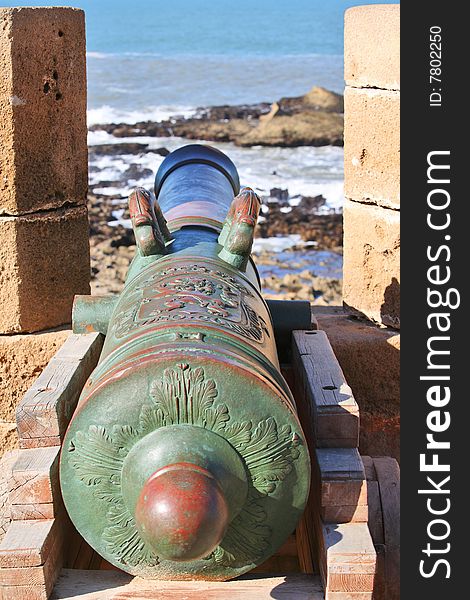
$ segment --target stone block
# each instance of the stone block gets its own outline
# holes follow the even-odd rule
[[[90,268],[87,207],[75,207],[17,217],[0,217],[0,266],[0,333],[34,332],[55,327],[71,322],[71,310],[74,294],[89,294]]]
[[[374,203],[385,207],[400,209],[400,92],[377,90],[346,88],[345,95],[344,165],[345,173],[345,195],[355,200],[368,203]]]
[[[344,206],[344,250],[343,273],[343,299],[344,305],[378,323],[396,328],[400,327],[400,212],[371,205],[366,205],[346,199]]]
[[[358,87],[370,87],[388,89],[400,89],[400,7],[398,3],[389,5],[369,5],[352,7],[345,12],[344,49],[345,80],[347,85]]]
[[[380,456],[392,456],[399,460],[400,442],[400,334],[389,328],[380,328],[349,314],[341,307],[313,307],[319,328],[325,331],[346,378],[353,392],[360,409],[360,442],[359,447],[361,454]]]
[[[86,201],[87,179],[86,74],[85,33],[84,11],[72,8],[0,8],[0,111],[2,118],[0,129],[0,215],[18,215],[70,205],[84,205]]]
[[[63,328],[61,329],[25,335],[6,335],[0,336],[0,421],[14,423],[16,407],[28,389],[40,374],[52,357],[59,349],[71,333],[69,329]],[[0,443],[0,454],[2,449]]]

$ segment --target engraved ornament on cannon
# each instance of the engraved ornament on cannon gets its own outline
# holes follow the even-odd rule
[[[280,371],[271,316],[261,293],[258,275],[250,254],[261,201],[249,187],[240,189],[237,169],[225,154],[208,146],[188,145],[168,155],[157,172],[154,198],[143,188],[136,189],[128,200],[137,247],[122,293],[117,297],[76,297],[73,318],[75,332],[100,331],[107,334],[99,363],[85,385],[63,443],[60,466],[61,487],[66,508],[76,528],[90,545],[108,561],[122,570],[145,578],[226,580],[239,575],[262,563],[278,549],[295,528],[307,501],[310,481],[309,454],[291,393]]]

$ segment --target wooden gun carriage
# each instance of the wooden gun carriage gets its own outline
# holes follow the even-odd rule
[[[169,157],[157,176],[156,195],[161,205],[152,205],[149,193],[138,189],[131,197],[131,213],[138,249],[121,299],[77,298],[74,311],[74,332],[18,405],[17,421],[20,450],[11,469],[11,524],[0,547],[1,598],[174,598],[207,596],[217,598],[319,598],[360,600],[397,597],[398,575],[396,530],[399,473],[394,460],[361,458],[358,451],[359,409],[324,332],[318,329],[307,305],[271,304],[274,320],[257,290],[257,274],[249,256],[259,204],[255,194],[247,188],[239,192],[236,172],[228,159],[202,147],[189,147]],[[188,188],[199,176],[200,192],[195,201]],[[148,393],[155,399],[154,407],[140,400]],[[212,449],[211,461],[195,448]],[[288,536],[306,505],[294,534]],[[224,202],[210,202],[214,195]]]

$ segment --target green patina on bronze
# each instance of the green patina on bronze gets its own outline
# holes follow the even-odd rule
[[[260,199],[247,187],[239,193],[236,169],[226,156],[208,147],[188,146],[167,156],[156,176],[157,204],[145,190],[137,189],[130,197],[131,218],[136,236],[137,251],[120,298],[94,300],[77,298],[74,311],[74,330],[107,332],[100,362],[86,384],[63,444],[60,469],[63,498],[74,524],[89,544],[111,563],[132,574],[149,578],[226,580],[246,572],[273,554],[293,531],[307,501],[310,477],[309,455],[289,388],[280,373],[271,317],[260,292],[258,276],[250,254]],[[225,224],[215,218],[224,209],[227,216]]]

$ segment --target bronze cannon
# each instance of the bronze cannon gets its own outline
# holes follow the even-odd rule
[[[128,201],[137,247],[122,293],[117,297],[76,297],[73,318],[75,332],[102,331],[106,336],[100,362],[86,383],[63,444],[60,466],[61,487],[67,511],[79,532],[108,562],[130,573],[149,578],[184,579],[230,579],[251,569],[273,554],[293,531],[308,499],[310,466],[308,450],[289,388],[280,371],[272,319],[267,304],[261,295],[259,277],[250,253],[261,201],[249,187],[240,189],[237,169],[224,153],[203,145],[189,145],[167,155],[156,176],[154,197],[142,187],[135,190]]]

